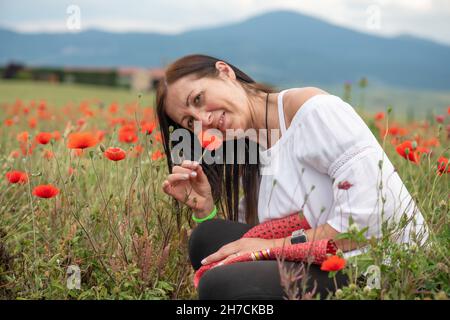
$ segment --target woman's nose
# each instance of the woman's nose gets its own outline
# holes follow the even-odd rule
[[[212,113],[210,112],[204,112],[200,114],[200,119],[202,122],[202,127],[207,127],[211,125],[213,120]]]

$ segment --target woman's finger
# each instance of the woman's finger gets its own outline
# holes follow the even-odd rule
[[[203,184],[204,183],[208,183],[209,185],[209,181],[200,164],[198,167],[192,172],[196,174],[190,174],[190,178],[199,183]]]
[[[184,174],[188,174],[190,178],[194,178],[197,177],[197,171],[196,171],[192,169],[184,168],[179,166],[172,168],[172,173],[175,174],[175,173]]]
[[[180,180],[173,182],[172,183],[167,180],[165,180],[162,185],[163,189],[164,192],[176,198],[176,199],[182,201],[179,199],[179,190],[174,189],[179,182],[184,180]]]
[[[200,262],[204,265],[209,264],[214,262],[222,260],[227,257],[239,251],[235,246],[225,246],[220,249],[214,253],[210,255]]]
[[[181,167],[193,170],[199,169],[197,168],[200,167],[199,163],[196,161],[185,160],[181,163]]]
[[[185,173],[173,173],[168,175],[167,180],[170,184],[173,184],[180,181],[184,181],[189,180],[189,174]]]
[[[218,267],[226,264],[233,259],[245,253],[240,252],[236,252],[236,253],[230,255],[224,259],[214,266],[212,268]]]
[[[172,189],[173,191],[171,184],[170,185],[169,181],[165,180],[162,185],[162,188],[165,193],[169,195],[173,196],[173,194]]]
[[[177,165],[173,166],[172,171],[172,173],[190,173],[188,172],[196,171],[200,166],[198,162],[188,160],[184,160],[180,165]]]
[[[172,173],[189,173],[193,171],[192,169],[186,168],[179,166],[174,166],[172,169]]]

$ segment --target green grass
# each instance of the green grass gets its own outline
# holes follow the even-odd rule
[[[154,106],[154,95],[146,93],[139,99],[137,93],[109,88],[0,81],[1,134],[0,171],[2,178],[11,169],[27,171],[30,176],[30,184],[10,185],[4,177],[0,181],[0,295],[2,299],[146,299],[195,298],[196,293],[192,283],[193,272],[187,257],[187,243],[188,231],[191,227],[188,210],[183,207],[179,212],[161,189],[161,184],[167,175],[166,159],[152,160],[148,155],[162,147],[153,136],[138,135],[144,150],[137,158],[128,157],[120,162],[114,163],[105,159],[99,147],[90,148],[83,157],[73,156],[62,141],[37,147],[31,156],[15,158],[9,157],[10,152],[18,148],[16,134],[27,129],[32,134],[48,128],[64,132],[67,123],[60,108],[70,102],[91,101],[90,107],[97,116],[87,119],[86,130],[94,128],[108,129],[105,110],[99,104],[107,106],[115,100],[122,105],[138,100],[140,107]],[[385,150],[420,208],[430,227],[430,247],[414,249],[414,254],[393,244],[385,237],[373,243],[373,250],[354,265],[350,262],[345,271],[353,275],[363,270],[362,265],[375,264],[382,269],[381,289],[367,289],[365,285],[353,282],[330,299],[440,299],[448,297],[450,290],[450,254],[449,175],[436,176],[436,156],[442,154],[448,156],[448,136],[434,122],[426,135],[439,137],[441,145],[418,166],[398,156],[387,140]],[[17,125],[5,128],[3,121],[11,116],[9,106],[18,98],[25,102],[47,100],[50,112],[61,115],[58,121],[44,120],[39,122],[37,129],[29,129],[23,115]],[[34,185],[52,183],[60,188],[60,194],[52,199],[38,199],[30,194]],[[66,288],[66,270],[71,264],[81,268],[81,290]],[[105,147],[118,146],[128,150],[131,146],[117,141],[117,133],[114,129],[102,143]],[[55,159],[47,160],[41,156],[44,149],[54,151]],[[131,116],[122,109],[119,115],[131,119],[142,117],[141,112]],[[381,263],[389,255],[396,263],[390,266]],[[366,117],[369,127],[375,131],[374,120]],[[70,165],[76,173],[69,177],[67,170]],[[75,108],[72,115],[75,119],[81,117]]]
[[[65,104],[70,101],[75,103],[79,103],[84,100],[97,99],[110,102],[127,103],[137,100],[139,93],[130,91],[126,89],[97,86],[66,84],[50,84],[47,82],[36,82],[12,80],[0,80],[0,95],[2,102],[9,101],[13,101],[17,98],[27,101],[32,100],[38,101],[42,99],[46,100],[51,104],[60,106]],[[142,105],[152,104],[154,99],[152,95],[148,94],[144,94],[141,100]]]

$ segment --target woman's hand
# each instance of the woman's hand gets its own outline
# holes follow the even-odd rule
[[[240,239],[222,246],[219,250],[202,260],[201,264],[206,265],[217,261],[224,260],[216,266],[221,265],[225,263],[229,260],[243,254],[249,253],[275,247],[282,246],[284,238],[278,239],[272,239],[250,238],[242,238]]]
[[[206,176],[198,162],[193,162],[185,159],[180,166],[176,165],[173,168],[172,172],[163,183],[162,187],[164,192],[170,195],[180,202],[184,203],[193,209],[195,215],[199,218],[205,217],[211,212],[214,207],[214,203],[211,190],[211,187]]]

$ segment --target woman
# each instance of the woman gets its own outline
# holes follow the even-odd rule
[[[381,238],[382,223],[387,221],[390,227],[400,226],[400,218],[407,218],[393,237],[395,241],[409,243],[416,241],[423,242],[427,235],[424,220],[385,153],[369,129],[349,104],[317,87],[294,88],[277,92],[269,86],[256,82],[230,63],[205,55],[189,55],[174,62],[166,69],[166,76],[157,89],[157,111],[170,172],[163,184],[163,191],[192,208],[194,221],[214,215],[215,203],[221,203],[228,219],[210,219],[201,223],[194,229],[189,242],[189,255],[194,269],[219,261],[226,261],[245,253],[291,244],[292,236],[278,239],[241,238],[254,225],[300,212],[311,228],[304,232],[302,240],[333,239],[346,257],[361,254],[361,248],[347,240],[336,240],[338,234],[349,231],[350,223],[360,230],[367,227],[366,238]],[[265,260],[221,265],[207,271],[200,281],[198,288],[200,299],[281,299],[286,295],[281,283],[278,261]],[[244,139],[247,153],[257,143],[258,159],[257,163],[243,162],[207,164],[186,160],[177,165],[172,164],[170,133],[169,127],[188,129],[192,136],[196,120],[202,130],[216,129],[225,135],[224,152],[235,151],[238,139]],[[309,265],[306,291],[313,291],[323,298],[336,287],[333,281],[318,265]],[[258,136],[242,137],[242,131],[253,129],[261,131]],[[338,273],[337,286],[347,283],[347,277]],[[303,262],[284,262],[289,266],[299,267]],[[273,133],[279,130],[281,134],[278,138]],[[239,192],[243,190],[243,197],[239,200]]]

